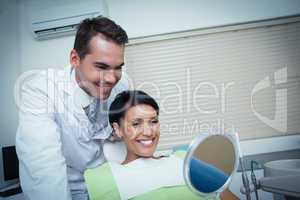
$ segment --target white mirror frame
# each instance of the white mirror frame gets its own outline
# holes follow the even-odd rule
[[[209,198],[219,196],[221,192],[223,192],[228,186],[232,180],[232,176],[236,173],[238,167],[239,161],[239,152],[236,139],[234,135],[235,134],[219,134],[199,133],[190,144],[188,148],[187,153],[184,160],[184,165],[183,169],[184,177],[185,182],[192,191],[198,195],[205,198]],[[200,144],[207,138],[211,136],[216,136],[214,135],[219,135],[224,137],[228,139],[233,145],[235,154],[235,161],[233,170],[227,180],[222,187],[215,191],[208,193],[203,193],[197,190],[192,186],[190,176],[190,163],[192,156],[194,152],[197,148],[199,144]]]

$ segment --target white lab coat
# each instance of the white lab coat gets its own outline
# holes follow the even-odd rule
[[[83,173],[85,169],[97,166],[105,162],[102,145],[104,140],[110,136],[112,130],[108,122],[107,109],[117,93],[129,88],[128,79],[124,76],[113,89],[110,96],[107,101],[102,102],[98,102],[102,109],[101,112],[97,112],[97,124],[92,124],[82,108],[90,103],[91,99],[76,83],[74,75],[74,69],[68,68],[64,70],[50,69],[26,78],[21,87],[21,99],[19,107],[19,125],[16,138],[16,147],[18,156],[20,163],[20,179],[24,195],[27,199],[34,200],[83,200],[88,199],[88,196],[83,177]]]

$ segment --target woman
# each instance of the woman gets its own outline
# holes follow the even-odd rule
[[[185,184],[182,172],[183,163],[183,159],[175,155],[168,157],[157,157],[153,156],[157,146],[160,136],[159,109],[158,105],[154,99],[142,91],[124,91],[118,95],[111,105],[109,112],[109,120],[117,136],[123,139],[127,149],[127,154],[125,159],[121,164],[110,162],[96,168],[87,170],[85,176],[87,186],[91,200],[110,199],[130,199],[139,200],[157,199],[161,200],[168,199],[187,199],[191,200],[196,199],[203,199],[190,191]],[[231,192],[227,191],[222,194],[221,199],[234,199],[234,195]]]

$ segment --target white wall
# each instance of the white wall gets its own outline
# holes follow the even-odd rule
[[[109,16],[122,26],[127,32],[130,38],[146,36],[187,30],[227,24],[236,23],[291,15],[300,14],[300,0],[253,0],[249,1],[231,0],[162,0],[106,0],[109,8]],[[74,40],[73,36],[43,41],[36,41],[32,36],[30,28],[30,19],[31,15],[34,11],[34,4],[39,0],[27,0],[25,1],[19,1],[20,7],[21,55],[21,67],[22,71],[34,68],[61,67],[69,64],[68,58],[69,52],[73,45]]]
[[[18,74],[20,70],[20,59],[19,32],[18,21],[17,0],[1,0],[0,9],[0,52],[0,81],[1,103],[1,109],[0,132],[0,147],[12,145],[15,143],[15,135],[18,118],[17,117],[17,112],[16,107],[13,100],[13,93],[14,83]],[[2,157],[2,153],[0,151],[0,186],[1,186],[3,179]]]
[[[19,2],[20,22],[20,51],[21,55],[20,59],[21,63],[21,68],[22,72],[32,69],[41,68],[47,68],[51,67],[56,68],[61,68],[67,66],[69,63],[69,53],[73,46],[74,42],[74,36],[70,36],[49,40],[45,40],[39,41],[35,39],[31,29],[31,17],[35,10],[33,9],[37,7],[33,5],[37,2],[42,3],[38,0],[27,0],[25,1],[21,0],[17,2]]]
[[[292,15],[300,13],[300,0],[250,0],[246,1],[236,0],[155,0],[148,1],[146,0],[107,0],[109,9],[109,15],[126,29],[130,37],[137,37],[149,35],[166,33],[221,25],[235,23],[285,16]]]

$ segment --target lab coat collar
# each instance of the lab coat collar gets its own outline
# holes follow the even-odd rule
[[[64,87],[64,91],[68,94],[70,95],[74,95],[76,102],[84,108],[90,105],[95,99],[95,98],[89,95],[81,88],[79,86],[76,80],[75,75],[75,69],[71,66],[66,69],[66,77],[68,81],[68,87]]]

